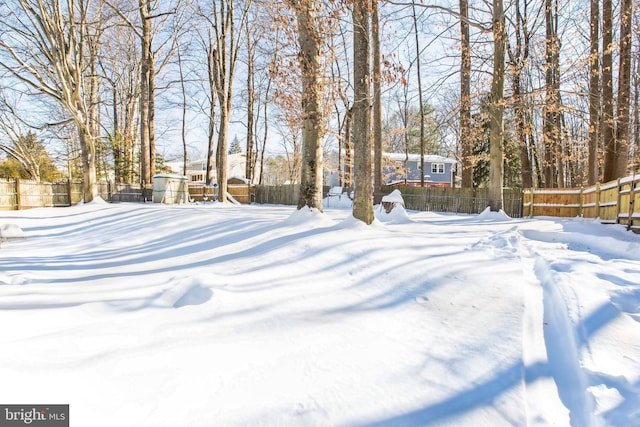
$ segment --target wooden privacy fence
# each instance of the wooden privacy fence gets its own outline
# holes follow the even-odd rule
[[[482,188],[470,189],[400,186],[384,186],[381,195],[387,195],[397,188],[401,191],[407,209],[425,211],[465,213],[481,213],[488,205],[488,190]],[[26,209],[40,207],[71,206],[82,201],[82,182],[42,183],[20,180],[0,182],[0,209]],[[299,184],[274,186],[255,186],[247,184],[228,184],[228,193],[240,203],[297,205],[300,189]],[[143,197],[143,189],[139,184],[117,184],[101,181],[98,185],[98,195],[103,199],[110,202],[139,202],[151,200],[149,187],[144,190],[147,197]],[[194,202],[203,202],[216,200],[218,188],[194,182],[189,182],[189,201]],[[522,192],[517,190],[504,189],[504,210],[511,217],[522,217]],[[324,187],[324,195],[328,195],[329,187]],[[600,210],[606,209],[606,204],[600,203]],[[599,193],[603,193],[607,190],[602,187]],[[536,190],[536,201],[538,193],[542,190]]]
[[[216,200],[218,193],[218,187],[197,182],[189,182],[189,197],[191,202],[203,202]],[[240,203],[247,204],[255,201],[255,186],[250,184],[227,184],[227,193]]]
[[[45,207],[62,207],[74,205],[83,200],[82,182],[58,182],[54,183],[29,181],[30,180],[0,180],[0,210],[15,210]],[[116,184],[108,182],[98,182],[97,187],[98,196],[110,202],[129,202],[142,201],[142,190],[140,184]]]
[[[77,203],[82,200],[82,182],[67,182],[47,183],[16,179],[17,180],[0,180],[0,209],[5,210],[14,210],[35,208],[42,207],[56,207],[69,206]],[[106,188],[99,187],[100,192],[106,192]]]
[[[382,191],[383,195],[391,193],[395,189],[399,189],[405,202],[405,208],[413,210],[439,212],[478,214],[485,210],[489,204],[489,190],[485,188],[448,188],[401,186],[383,186]],[[522,191],[518,189],[503,189],[503,211],[512,218],[518,218],[522,216]]]
[[[57,183],[37,182],[17,179],[19,180],[0,180],[0,210],[15,210],[45,207],[62,207],[74,205],[82,201],[83,197],[82,190],[82,182],[61,182]],[[151,200],[151,188],[144,188],[145,197],[143,197],[143,187],[139,184],[128,184],[105,182],[99,182],[97,186],[98,197],[110,202],[142,202]],[[255,201],[255,186],[246,184],[228,184],[228,193],[236,200],[241,203],[247,203]],[[189,183],[190,201],[213,201],[217,195],[217,189],[200,183]]]
[[[549,216],[599,218],[602,223],[613,223],[627,225],[628,229],[640,230],[640,174],[633,175],[603,184],[599,183],[593,186],[584,188],[542,189],[528,189],[524,190],[523,209],[524,216]]]
[[[261,185],[255,186],[255,202],[261,204],[272,204],[293,205],[297,205],[300,192],[300,184],[289,184],[287,185],[267,186]]]
[[[488,189],[484,188],[469,189],[403,186],[383,186],[381,196],[391,193],[394,189],[399,189],[405,202],[405,207],[411,210],[462,213],[481,213],[488,205]],[[256,186],[256,203],[274,204],[297,205],[300,185],[282,185],[280,186]],[[504,189],[504,210],[510,217],[522,217],[522,191],[515,189]],[[328,195],[329,187],[324,187],[324,195]]]

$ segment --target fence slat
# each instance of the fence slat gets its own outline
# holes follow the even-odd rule
[[[637,187],[640,182],[640,175],[633,175],[606,183],[597,183],[592,186],[580,189],[524,189],[523,209],[526,215],[533,216],[534,212],[536,216],[552,216],[569,217],[578,216],[586,218],[599,218],[602,223],[618,223],[627,225],[627,229],[636,229],[640,224],[640,188]]]

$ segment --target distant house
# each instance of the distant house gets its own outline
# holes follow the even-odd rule
[[[383,185],[401,185],[418,186],[421,184],[419,163],[420,165],[420,154],[409,154],[408,157],[403,153],[383,153]],[[445,157],[436,155],[424,155],[425,167],[425,186],[438,187],[454,187],[454,172],[457,162],[455,159]],[[339,185],[339,176],[336,165],[337,161],[334,157],[327,158],[328,163],[325,172],[325,184],[331,187]]]
[[[244,178],[246,171],[246,153],[238,153],[236,154],[229,154],[227,157],[227,176],[230,178]],[[187,163],[187,175],[192,182],[205,182],[206,178],[206,169],[207,159],[200,159]],[[214,184],[216,180],[215,175],[215,164],[213,165],[214,171]]]
[[[402,153],[383,153],[383,179],[386,185],[401,185],[418,186],[421,184],[420,169],[420,154],[409,154],[408,156]],[[425,186],[436,187],[454,187],[454,170],[458,160],[436,155],[424,155],[424,180]]]

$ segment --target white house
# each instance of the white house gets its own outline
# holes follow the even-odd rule
[[[238,153],[236,154],[229,154],[227,157],[227,174],[228,178],[239,178],[244,179],[246,171],[246,153]],[[187,164],[187,175],[192,182],[204,182],[206,179],[206,169],[207,161],[206,158],[193,161]],[[214,170],[214,184],[215,182],[215,162],[213,166]]]

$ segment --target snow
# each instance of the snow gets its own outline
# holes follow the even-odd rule
[[[0,212],[0,224],[16,224],[27,238],[5,242],[0,250],[0,404],[69,403],[73,426],[574,426],[640,426],[640,236],[593,220],[542,217],[513,219],[501,212],[486,211],[479,215],[454,215],[407,211],[399,205],[388,215],[376,206],[376,220],[370,227],[353,218],[348,208],[302,209],[291,207],[211,203],[194,205],[110,204],[100,200],[72,207]]]
[[[396,189],[389,194],[388,194],[382,197],[382,202],[395,203],[399,204],[403,206],[404,206],[404,200],[401,193],[398,189]]]
[[[25,237],[23,230],[19,226],[15,224],[7,223],[9,224],[0,224],[0,243],[4,241],[19,239],[24,239]]]
[[[349,192],[343,192],[341,187],[333,187],[329,190],[328,197],[323,198],[323,208],[334,208],[351,209],[353,205],[353,200],[349,196]]]

